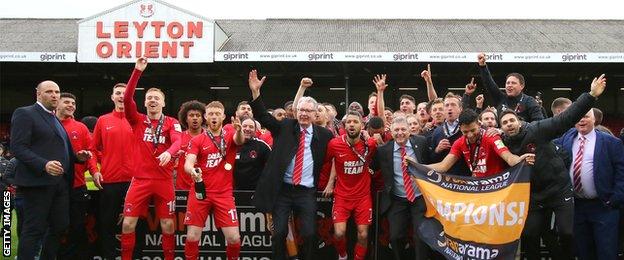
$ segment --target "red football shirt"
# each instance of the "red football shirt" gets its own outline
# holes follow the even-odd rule
[[[476,148],[476,142],[468,147],[465,135],[454,142],[449,153],[461,158],[463,158],[472,172],[473,177],[485,177],[499,173],[505,170],[508,166],[507,163],[499,156],[504,152],[509,151],[502,141],[499,136],[489,137],[485,136],[485,131],[482,131],[481,136],[481,142],[478,153],[476,157],[476,165],[473,169],[471,159]]]
[[[332,159],[335,163],[336,175],[336,183],[334,191],[334,196],[346,199],[356,199],[371,195],[371,173],[369,169],[369,165],[377,148],[376,142],[372,137],[365,141],[357,142],[352,149],[346,141],[346,135],[342,135],[334,138],[329,143],[327,149],[323,167],[322,174],[327,174],[331,171]],[[368,153],[366,153],[366,147],[368,147]],[[360,155],[359,157],[356,152]]]
[[[134,138],[132,145],[136,147],[134,150],[135,154],[134,159],[136,162],[133,168],[134,177],[138,178],[155,179],[172,179],[175,160],[171,160],[166,166],[159,166],[160,161],[156,158],[166,150],[173,156],[179,151],[180,145],[180,141],[181,127],[177,120],[168,116],[164,116],[161,132],[158,137],[156,134],[160,119],[150,119],[144,114],[139,113],[134,98],[134,94],[138,80],[142,72],[135,68],[127,85],[124,97],[124,111],[127,119],[132,128]],[[155,146],[153,139],[157,138]]]
[[[195,167],[201,168],[202,172],[202,178],[208,193],[216,193],[231,196],[233,188],[233,177],[235,158],[237,151],[237,146],[234,142],[234,131],[228,131],[224,128],[222,129],[225,146],[225,159],[221,154],[219,146],[221,145],[221,136],[214,136],[214,142],[207,133],[194,137],[191,141],[186,154],[193,154],[197,156],[197,160]]]
[[[194,183],[190,175],[191,174],[186,173],[184,169],[185,160],[185,156],[189,146],[190,142],[193,137],[189,133],[187,129],[186,131],[182,132],[181,137],[181,141],[180,150],[177,155],[178,155],[178,160],[176,170],[177,175],[175,185],[175,190],[190,190],[190,188]],[[202,129],[201,134],[205,134],[204,130]]]

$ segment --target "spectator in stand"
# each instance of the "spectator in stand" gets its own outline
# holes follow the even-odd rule
[[[531,122],[536,120],[540,120],[544,118],[541,107],[534,98],[524,93],[525,81],[524,77],[518,73],[511,73],[506,76],[505,91],[501,91],[495,81],[494,81],[486,64],[486,57],[484,53],[480,53],[478,56],[478,65],[486,92],[492,97],[492,102],[498,111],[503,111],[507,109],[512,109],[527,122]]]
[[[119,241],[116,237],[120,230],[118,223],[127,191],[133,174],[132,170],[134,147],[130,144],[134,143],[132,129],[125,116],[124,109],[124,95],[126,88],[126,83],[118,83],[113,86],[110,98],[114,105],[113,111],[99,117],[94,130],[91,150],[95,150],[99,154],[98,158],[101,166],[100,171],[92,174],[94,183],[99,188],[98,227],[102,256],[108,259],[115,259],[120,253],[115,249],[120,247]]]
[[[58,257],[62,259],[84,259],[88,258],[87,251],[87,234],[85,228],[87,210],[90,204],[90,195],[88,194],[85,179],[85,171],[94,172],[98,172],[97,161],[95,157],[91,157],[86,163],[74,165],[74,175],[72,188],[70,191],[70,199],[69,203],[70,217],[69,227],[67,235],[68,238],[67,243],[63,243],[59,251]],[[74,152],[90,149],[92,141],[91,134],[84,124],[74,119],[74,115],[76,108],[76,97],[70,93],[61,93],[59,103],[56,110],[56,115],[62,123],[63,127],[68,134]]]

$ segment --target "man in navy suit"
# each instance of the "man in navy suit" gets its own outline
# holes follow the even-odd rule
[[[592,109],[576,124],[575,128],[571,129],[557,141],[572,155],[572,162],[570,168],[570,174],[574,188],[575,205],[574,226],[575,242],[579,259],[617,259],[617,252],[618,230],[619,216],[619,208],[624,206],[624,155],[624,146],[621,140],[603,132],[594,130],[595,117]]]
[[[67,134],[54,113],[60,98],[60,88],[54,81],[42,81],[36,88],[37,102],[31,106],[21,107],[14,111],[11,122],[11,147],[17,161],[14,181],[22,193],[24,198],[23,206],[24,216],[18,249],[19,259],[33,259],[38,253],[38,246],[43,242],[40,259],[55,259],[61,236],[69,224],[69,192],[73,178],[73,162],[84,162],[91,156],[90,152],[82,150],[74,154]],[[41,241],[46,233],[45,241]]]

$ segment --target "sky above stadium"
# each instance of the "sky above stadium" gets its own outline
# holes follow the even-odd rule
[[[604,0],[583,1],[579,0],[557,1],[531,0],[423,0],[388,0],[378,1],[364,0],[358,1],[336,0],[316,0],[312,1],[290,0],[263,0],[259,1],[241,0],[168,0],[167,2],[211,19],[260,19],[275,18],[326,19],[492,19],[624,19],[620,1]],[[0,10],[0,18],[85,18],[128,2],[127,0],[104,0],[100,1],[88,0],[16,0],[4,1]]]

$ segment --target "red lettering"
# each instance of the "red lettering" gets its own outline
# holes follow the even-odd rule
[[[164,21],[152,21],[151,24],[152,28],[153,26],[155,30],[155,38],[160,38],[161,32],[162,27],[164,27],[165,23]]]
[[[137,37],[139,38],[143,38],[143,35],[144,31],[148,24],[149,23],[145,21],[141,23],[139,23],[135,21],[133,24],[136,29],[137,33]],[[141,56],[136,56],[139,57]]]
[[[116,54],[118,58],[123,58],[121,57],[130,58],[132,57],[130,53],[132,46],[130,42],[125,41],[121,41],[117,43],[117,47]]]
[[[203,22],[200,21],[195,23],[193,22],[188,22],[187,25],[187,38],[191,38],[194,36],[197,38],[202,38],[203,36]]]
[[[180,42],[181,47],[182,45],[183,51],[183,55],[185,58],[189,58],[190,56],[190,47],[194,46],[194,42],[190,41],[182,41],[184,42]]]
[[[135,48],[135,53],[136,53],[135,57],[139,57],[143,56],[142,50],[143,50],[142,42],[140,41],[136,41]]]
[[[173,41],[175,42],[162,42],[162,58],[169,58],[167,57],[176,58],[177,56],[177,42]]]
[[[149,42],[145,42],[145,57],[148,58],[157,58],[159,57],[158,50],[159,42],[153,41],[147,41]]]
[[[128,22],[126,21],[115,21],[114,24],[114,37],[117,38],[128,38]]]
[[[110,38],[111,36],[111,34],[109,33],[104,33],[103,30],[103,22],[99,21],[97,22],[96,23],[96,37],[99,38]]]
[[[96,47],[96,54],[101,58],[107,58],[111,56],[113,52],[113,48],[111,43],[104,41],[105,42],[100,42]]]
[[[180,38],[183,34],[184,29],[182,24],[181,24],[178,22],[171,22],[167,27],[167,32],[170,38],[176,39]],[[175,28],[175,33],[174,31]]]

